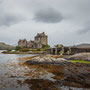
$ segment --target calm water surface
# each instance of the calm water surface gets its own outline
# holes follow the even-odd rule
[[[43,89],[39,87],[41,84],[41,87],[45,86],[45,84],[49,84],[54,86],[54,85],[53,81],[54,82],[55,80],[50,77],[54,76],[50,73],[44,72],[45,71],[41,72],[39,71],[41,70],[32,69],[31,67],[31,69],[27,66],[20,65],[20,61],[21,62],[23,61],[18,59],[20,58],[29,56],[33,56],[35,55],[25,54],[2,54],[1,52],[3,51],[0,51],[0,86],[0,90],[45,90],[47,89]],[[58,88],[56,89],[51,89],[51,88],[47,90],[69,90],[70,87],[65,87],[55,86],[56,87]],[[88,90],[90,89],[76,88],[71,88],[74,90]],[[29,72],[29,76],[28,74]],[[39,84],[36,84],[37,83]]]

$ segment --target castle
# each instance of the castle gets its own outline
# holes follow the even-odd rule
[[[48,36],[43,32],[41,33],[36,33],[38,34],[34,37],[34,41],[30,40],[30,41],[25,40],[27,39],[21,40],[21,38],[18,42],[18,46],[22,47],[22,48],[26,47],[31,48],[42,48],[43,45],[48,45]]]

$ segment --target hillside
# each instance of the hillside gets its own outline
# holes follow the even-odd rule
[[[9,50],[14,49],[14,46],[8,45],[4,43],[0,42],[0,50]]]
[[[80,44],[75,46],[75,47],[80,48],[90,48],[90,44],[84,43],[85,44]]]

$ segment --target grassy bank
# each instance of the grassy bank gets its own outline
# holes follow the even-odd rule
[[[14,50],[10,50],[4,51],[1,53],[8,54],[44,54],[49,47],[50,49],[50,46],[46,45],[41,48],[28,48],[26,47],[22,48],[18,46],[16,46]]]
[[[86,64],[90,64],[90,61],[78,60],[70,60],[70,62],[75,63],[81,63]]]

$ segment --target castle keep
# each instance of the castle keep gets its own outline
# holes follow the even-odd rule
[[[34,37],[34,41],[30,40],[30,41],[25,40],[27,39],[21,40],[21,38],[18,42],[18,46],[22,47],[22,48],[26,47],[31,48],[42,48],[43,45],[48,45],[48,37],[44,32],[42,33],[36,33],[38,34]]]

